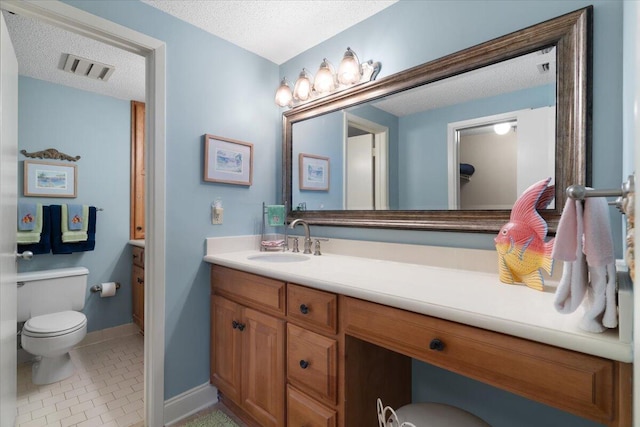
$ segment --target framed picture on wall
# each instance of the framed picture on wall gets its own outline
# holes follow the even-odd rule
[[[24,160],[24,177],[23,190],[24,196],[37,197],[60,197],[73,198],[77,197],[77,166],[63,163],[29,160]]]
[[[299,153],[299,186],[301,190],[305,190],[328,191],[330,187],[329,159],[330,158],[311,154]]]
[[[205,139],[204,181],[250,186],[252,182],[253,156],[253,144],[212,135],[206,134]]]

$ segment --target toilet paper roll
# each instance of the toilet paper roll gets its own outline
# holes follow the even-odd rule
[[[101,298],[114,296],[116,293],[116,283],[114,282],[107,282],[101,284],[101,289],[100,296]]]

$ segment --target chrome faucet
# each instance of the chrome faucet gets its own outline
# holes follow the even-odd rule
[[[304,228],[305,235],[304,242],[304,249],[303,254],[311,254],[311,246],[312,242],[310,236],[310,229],[308,223],[302,219],[298,218],[293,221],[289,224],[289,228],[293,230],[296,225],[301,224]]]

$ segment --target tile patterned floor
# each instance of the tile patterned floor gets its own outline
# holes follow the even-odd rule
[[[142,335],[136,334],[79,347],[71,351],[71,357],[77,369],[73,376],[57,383],[39,386],[31,383],[31,363],[18,364],[18,393],[17,398],[18,416],[16,422],[16,427],[92,427],[96,426],[113,427],[123,427],[143,425],[144,410],[143,405],[143,369],[144,343]]]

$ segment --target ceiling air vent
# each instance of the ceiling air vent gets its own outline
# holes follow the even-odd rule
[[[64,63],[63,70],[75,74],[106,82],[113,73],[116,67],[104,64],[94,61],[76,56],[71,54],[67,54],[67,57]]]
[[[538,64],[537,67],[540,74],[544,74],[549,72],[550,70],[550,63],[547,62],[547,63]]]

